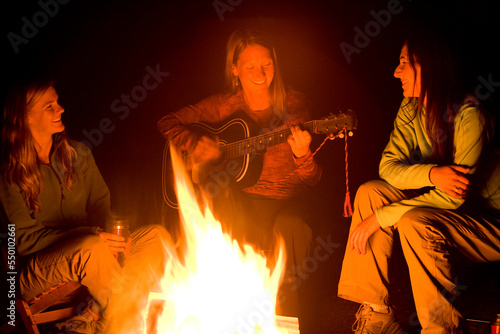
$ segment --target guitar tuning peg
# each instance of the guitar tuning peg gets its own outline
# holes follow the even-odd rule
[[[340,138],[344,138],[344,133],[341,133],[337,136]]]
[[[348,134],[349,137],[352,137],[354,135],[353,131],[349,131]]]

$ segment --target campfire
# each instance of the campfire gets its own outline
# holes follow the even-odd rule
[[[278,289],[284,272],[285,253],[281,243],[275,246],[279,251],[274,266],[270,267],[268,259],[260,252],[247,245],[240,245],[221,229],[221,225],[214,217],[207,204],[200,206],[194,191],[193,186],[175,149],[171,149],[182,228],[185,238],[186,246],[180,256],[174,245],[166,245],[169,258],[165,274],[161,281],[161,292],[150,292],[147,306],[143,313],[145,324],[144,333],[173,334],[195,334],[212,333],[216,334],[275,333],[298,333],[298,322],[297,318],[280,317],[275,314],[275,309]]]

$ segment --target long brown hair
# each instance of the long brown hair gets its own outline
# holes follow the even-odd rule
[[[12,185],[17,185],[21,190],[28,208],[36,212],[40,212],[41,206],[39,198],[42,187],[42,173],[35,146],[35,141],[27,122],[27,113],[39,99],[54,84],[49,80],[41,80],[16,85],[10,89],[5,98],[3,114],[2,143],[2,163],[6,165],[4,169],[7,182]],[[76,150],[69,144],[68,137],[64,131],[53,135],[52,153],[56,163],[63,171],[63,177],[67,188],[71,189],[76,180],[76,176],[73,166],[77,156]]]
[[[487,152],[492,148],[494,132],[494,118],[490,111],[482,105],[474,95],[469,93],[465,83],[464,68],[460,58],[456,56],[457,50],[457,45],[453,43],[450,37],[438,32],[423,29],[413,32],[405,42],[408,49],[409,64],[415,69],[415,64],[419,64],[421,68],[421,91],[419,97],[410,99],[417,107],[416,118],[425,115],[425,130],[432,143],[433,151],[433,162],[441,164],[452,164],[454,154],[454,121],[461,108],[466,104],[473,105],[479,109],[485,121],[485,126],[482,136],[484,147],[483,152]]]
[[[240,55],[248,45],[258,45],[268,49],[272,58],[274,66],[274,75],[273,80],[269,88],[271,103],[274,111],[280,118],[284,115],[286,106],[286,92],[284,83],[281,75],[274,45],[270,37],[261,31],[252,29],[241,29],[232,33],[227,43],[227,48],[225,74],[225,79],[226,89],[233,94],[237,93],[241,86],[237,83],[239,79],[233,75],[232,68],[237,62]]]
[[[420,96],[412,101],[416,105],[417,117],[425,116],[425,130],[432,143],[433,151],[433,159],[435,163],[446,164],[452,163],[454,151],[454,120],[460,109],[466,103],[471,103],[479,107],[484,114],[485,110],[480,106],[478,100],[467,96],[461,70],[459,66],[458,58],[453,55],[450,40],[435,32],[419,31],[410,36],[405,43],[408,49],[409,62],[414,70],[417,63],[421,66],[421,89]],[[488,138],[492,133],[488,121],[485,134]]]

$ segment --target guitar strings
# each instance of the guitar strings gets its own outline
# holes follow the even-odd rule
[[[280,130],[255,136],[255,137],[248,138],[232,142],[226,145],[220,146],[220,149],[226,154],[226,158],[232,158],[252,153],[260,150],[266,147],[271,146],[285,142],[283,139],[285,134],[291,134],[290,128]],[[313,131],[313,126],[315,121],[309,121],[302,124],[306,130]],[[188,153],[184,155],[184,163],[194,154]],[[273,145],[267,145],[263,142],[268,138]],[[262,148],[256,148],[255,143],[260,144],[264,144]],[[283,141],[278,141],[281,139]]]
[[[348,170],[348,162],[347,139],[347,127],[345,127],[334,136],[326,136],[322,143],[321,143],[306,161],[300,166],[281,179],[277,181],[273,182],[274,184],[286,181],[289,178],[296,173],[305,166],[307,162],[315,156],[328,140],[333,140],[339,137],[344,133],[345,139],[345,166],[346,188],[346,195],[344,203],[344,217],[348,217],[352,216],[352,212],[349,193]],[[270,187],[269,185],[265,185],[257,186],[254,185],[255,188],[265,189]],[[172,201],[165,197],[165,191],[163,191],[164,195],[164,201],[165,199],[170,206]],[[162,184],[165,184],[164,172],[162,169]],[[170,207],[176,208],[179,206],[177,205],[176,207],[172,206]],[[165,158],[165,152],[164,154],[164,160]]]

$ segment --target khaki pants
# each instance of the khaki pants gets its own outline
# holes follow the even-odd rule
[[[283,281],[279,289],[277,299],[276,313],[279,315],[299,317],[300,315],[299,289],[297,271],[304,267],[305,260],[309,254],[312,241],[312,229],[307,223],[304,216],[304,209],[296,201],[283,201],[268,199],[251,199],[250,202],[255,215],[253,223],[247,229],[247,235],[253,235],[255,239],[260,240],[259,246],[264,249],[274,249],[274,256],[278,256],[278,250],[276,247],[278,239],[282,239],[286,256]]]
[[[32,256],[20,274],[20,288],[22,297],[27,300],[62,282],[77,281],[88,288],[90,294],[98,303],[108,324],[116,328],[112,333],[133,333],[133,331],[121,331],[122,325],[129,326],[140,326],[140,307],[144,305],[148,292],[152,289],[163,273],[166,260],[164,242],[169,242],[169,234],[162,225],[149,225],[140,228],[131,234],[132,242],[131,251],[122,268],[111,253],[107,245],[96,235],[84,235],[55,245]]]
[[[468,214],[459,211],[428,208],[416,208],[407,212],[394,226],[378,230],[368,239],[367,253],[362,255],[350,250],[349,241],[346,249],[338,289],[338,296],[351,301],[390,305],[388,289],[389,282],[388,267],[392,255],[394,231],[398,229],[402,247],[408,267],[417,312],[423,333],[453,333],[460,332],[461,315],[449,300],[457,292],[457,283],[451,260],[450,252],[455,249],[475,262],[487,262],[500,261],[500,218],[497,213]],[[350,231],[359,223],[374,213],[375,209],[400,200],[418,195],[413,191],[402,191],[382,181],[369,181],[361,186],[357,192]]]

